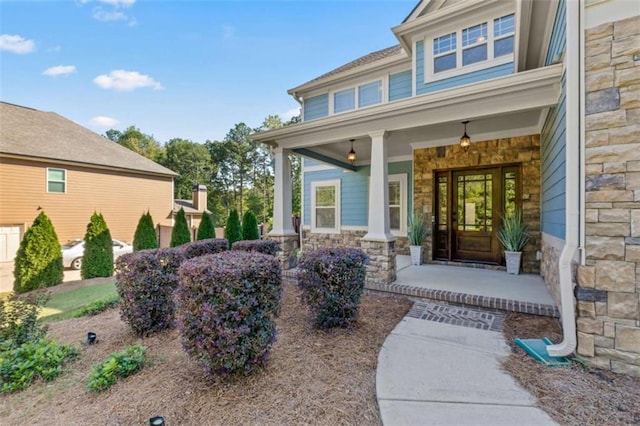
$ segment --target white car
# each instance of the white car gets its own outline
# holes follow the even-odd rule
[[[82,240],[75,240],[62,245],[63,264],[64,268],[71,268],[75,270],[80,270],[82,265],[82,260],[84,253],[84,248],[85,242]],[[127,253],[131,253],[133,250],[132,246],[124,242],[113,239],[112,242],[114,260],[121,255]]]

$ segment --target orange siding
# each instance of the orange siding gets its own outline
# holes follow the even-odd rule
[[[0,163],[0,225],[18,225],[29,226],[38,213],[37,208],[42,207],[53,223],[59,238],[62,243],[75,238],[83,238],[91,215],[95,211],[102,213],[110,229],[113,238],[132,242],[136,226],[141,214],[149,210],[156,224],[172,226],[171,215],[173,200],[173,186],[171,177],[161,177],[125,172],[121,172],[83,167],[8,158],[2,157]],[[46,186],[47,167],[53,167],[67,170],[67,185],[65,194],[47,193]]]

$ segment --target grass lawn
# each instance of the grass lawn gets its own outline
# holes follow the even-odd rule
[[[84,307],[96,301],[115,297],[117,293],[114,282],[108,283],[93,285],[76,289],[52,294],[49,300],[40,313],[39,317],[42,321],[47,322],[56,321],[71,318]]]

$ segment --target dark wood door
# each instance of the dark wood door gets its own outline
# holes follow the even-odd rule
[[[502,214],[513,210],[519,203],[519,166],[505,166],[477,169],[452,170],[437,172],[435,176],[436,184],[434,190],[435,209],[434,238],[434,259],[489,263],[497,264],[501,262],[502,252],[497,236]]]

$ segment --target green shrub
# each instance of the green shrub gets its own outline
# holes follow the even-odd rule
[[[61,247],[56,233],[53,224],[42,210],[25,233],[16,255],[14,269],[14,292],[23,293],[37,288],[53,286],[63,282],[63,268]]]
[[[250,374],[266,364],[271,346],[275,342],[276,332],[274,320],[279,308],[282,292],[280,263],[275,257],[253,252],[245,252],[237,250],[199,257],[184,262],[179,269],[180,283],[176,292],[177,308],[176,317],[183,347],[190,356],[199,361],[208,376],[238,376]]]
[[[45,336],[46,332],[46,327],[41,325],[37,322],[38,315],[42,307],[46,302],[46,296],[39,296],[31,295],[18,299],[13,295],[7,299],[0,298],[0,351],[12,349],[29,342],[34,342]]]
[[[299,284],[302,290],[302,297],[314,315],[316,325],[321,328],[345,327],[356,321],[361,297],[363,291],[366,266],[369,260],[366,254],[362,250],[353,248],[327,248],[303,253],[298,264],[298,276]]]
[[[81,275],[82,279],[89,279],[99,277],[109,277],[113,275],[113,266],[114,260],[111,234],[102,214],[94,212],[88,224],[84,240],[84,251],[81,270]]]
[[[90,391],[95,392],[100,392],[112,386],[118,379],[127,377],[142,369],[146,360],[146,347],[139,345],[132,345],[119,352],[112,353],[107,360],[99,364],[94,365],[91,371],[87,384]]]
[[[234,242],[242,240],[242,228],[237,210],[236,209],[232,209],[227,220],[226,225],[224,231],[224,236],[229,243],[230,248]]]
[[[178,212],[175,217],[175,223],[173,227],[172,232],[170,246],[172,247],[176,247],[191,241],[191,236],[189,228],[186,219],[185,213],[182,207]]]
[[[200,223],[198,227],[197,234],[197,240],[211,239],[215,237],[215,230],[212,219],[210,214],[204,212]]]
[[[229,247],[229,242],[225,239],[217,239],[213,238],[211,239],[197,241],[182,245],[179,249],[183,253],[185,260],[209,254],[214,254],[227,251]]]
[[[173,294],[178,284],[177,270],[184,259],[184,253],[182,248],[164,248],[153,250],[147,250],[121,255],[116,262],[116,289],[122,299],[120,303],[120,315],[122,319],[137,335],[142,336],[174,326],[174,312],[175,306]]]
[[[74,318],[77,318],[85,316],[93,316],[99,314],[107,309],[116,307],[121,299],[119,295],[114,295],[114,296],[107,298],[95,301],[85,306],[73,315]]]
[[[53,341],[42,339],[26,343],[8,350],[0,352],[0,381],[2,393],[8,393],[27,388],[35,378],[45,381],[49,381],[61,374],[63,364],[67,361],[73,360],[78,353],[73,347],[59,344]]]
[[[243,240],[257,240],[260,238],[257,221],[255,214],[250,210],[244,214],[242,222],[242,228]]]
[[[133,250],[136,251],[147,249],[154,249],[159,247],[159,246],[152,217],[148,211],[147,213],[142,215],[139,221],[134,235],[133,244]]]
[[[268,240],[255,240],[239,241],[234,243],[231,250],[239,250],[253,252],[257,252],[274,256],[280,251],[280,245],[277,241],[266,239]]]

